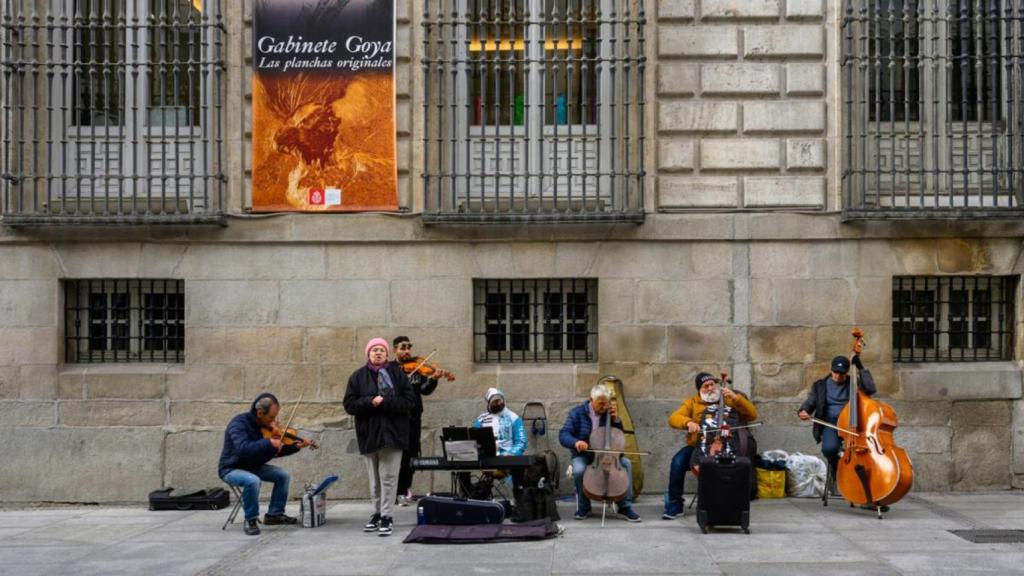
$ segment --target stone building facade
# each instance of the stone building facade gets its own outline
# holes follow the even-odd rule
[[[26,212],[9,201],[14,185],[5,187],[4,226],[0,228],[0,456],[0,501],[106,502],[143,499],[155,487],[213,485],[224,425],[261,391],[273,391],[288,404],[303,395],[294,421],[324,447],[281,461],[294,472],[293,491],[340,468],[343,483],[331,496],[364,497],[367,485],[350,418],[339,405],[349,373],[361,365],[363,345],[372,337],[406,335],[458,377],[425,400],[424,452],[439,452],[436,437],[441,426],[470,422],[483,408],[483,392],[492,385],[505,389],[511,409],[538,399],[547,405],[549,433],[530,442],[555,447],[555,429],[602,375],[622,378],[641,448],[654,453],[644,461],[647,493],[666,489],[668,462],[683,438],[665,419],[689,394],[697,371],[728,371],[757,404],[765,425],[756,432],[760,448],[817,453],[809,430],[794,415],[810,384],[827,373],[830,358],[849,350],[853,325],[868,332],[864,359],[901,420],[895,436],[915,462],[915,490],[1005,489],[1024,483],[1024,404],[1021,400],[1020,286],[1024,232],[1015,203],[930,212],[924,207],[894,214],[846,194],[848,140],[847,89],[845,3],[833,0],[652,0],[633,8],[643,33],[642,116],[642,221],[492,222],[433,221],[423,176],[431,122],[425,113],[425,2],[396,0],[399,214],[250,214],[251,0],[223,13],[223,219],[226,225],[142,220],[117,227],[89,217],[44,226],[18,220]],[[184,346],[182,362],[74,362],[68,352],[69,284],[91,279],[172,279],[184,282]],[[479,285],[488,280],[594,280],[590,354],[586,361],[480,362]],[[893,331],[899,310],[899,278],[1001,278],[1010,300],[985,300],[1001,312],[962,329],[941,321],[958,298],[938,289],[929,314],[909,314],[947,336],[944,358],[907,362]],[[986,355],[1001,337],[1008,343],[994,358],[950,357],[950,332],[989,332]],[[1021,71],[1018,57],[999,96],[1019,104]],[[418,474],[414,490],[446,485],[443,477]],[[19,70],[6,59],[6,81]],[[1020,2],[1006,1],[1016,18]]]

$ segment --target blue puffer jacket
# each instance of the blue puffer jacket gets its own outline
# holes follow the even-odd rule
[[[229,472],[235,469],[240,469],[250,471],[257,469],[276,457],[289,455],[298,451],[297,446],[283,446],[280,453],[275,450],[268,439],[263,438],[262,432],[256,417],[255,404],[264,397],[270,397],[277,401],[272,394],[265,393],[260,395],[253,401],[249,412],[238,414],[231,420],[226,429],[224,437],[224,442],[218,466],[218,475],[222,478]]]
[[[575,448],[575,443],[580,440],[588,442],[593,428],[592,422],[589,414],[591,401],[587,400],[582,404],[572,409],[568,415],[559,435],[560,444],[570,450],[572,458],[583,456],[589,464],[593,459],[593,453],[589,452],[581,454]],[[623,429],[622,421],[616,417],[611,420],[612,427]]]

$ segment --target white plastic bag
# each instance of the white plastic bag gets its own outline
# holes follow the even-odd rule
[[[817,498],[821,497],[824,491],[827,473],[826,463],[819,457],[811,455],[806,455],[798,452],[788,455],[786,460],[787,466],[787,496],[796,497]]]

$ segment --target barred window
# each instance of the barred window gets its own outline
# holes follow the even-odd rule
[[[5,102],[0,127],[3,136],[2,181],[4,223],[12,225],[64,222],[105,223],[222,223],[223,121],[224,26],[220,0],[11,0],[5,4],[0,65],[4,72],[0,88],[0,101]]]
[[[597,281],[592,279],[561,279],[525,280],[488,279],[474,281],[474,347],[476,362],[596,362],[597,340]]]
[[[65,358],[67,363],[180,362],[184,362],[184,284],[182,280],[158,279],[90,279],[86,280],[65,280],[64,285]]]
[[[1024,54],[1024,0],[844,0],[842,79],[844,94],[844,210],[853,217],[884,213],[908,216],[936,210],[966,215],[981,211],[1010,213],[1021,209],[1024,198],[1024,131],[1022,127],[1022,71],[1019,62]]]
[[[955,362],[1005,360],[1013,359],[1016,277],[943,276],[939,277],[897,277],[893,279],[892,303],[894,360],[898,362],[947,361]]]
[[[638,0],[425,0],[424,100],[426,127],[424,138],[425,222],[434,223],[448,221],[641,221],[643,217],[644,83],[644,3]]]

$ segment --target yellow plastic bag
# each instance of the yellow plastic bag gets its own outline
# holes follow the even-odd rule
[[[766,499],[769,498],[784,498],[786,495],[786,470],[769,470],[761,468],[756,468],[757,486],[757,492],[758,498]]]

